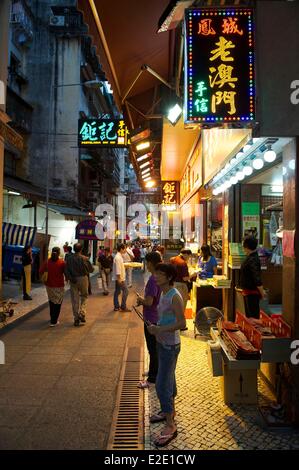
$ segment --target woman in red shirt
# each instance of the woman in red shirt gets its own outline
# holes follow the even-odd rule
[[[49,301],[50,311],[50,319],[51,317],[50,326],[53,327],[59,323],[58,320],[64,295],[64,279],[65,261],[59,258],[60,252],[60,247],[53,247],[52,251],[51,256],[48,260],[44,262],[40,269],[40,275],[47,271],[48,275],[46,283],[45,283],[47,291]]]

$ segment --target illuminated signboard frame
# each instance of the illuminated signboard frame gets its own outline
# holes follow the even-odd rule
[[[129,131],[123,119],[79,119],[78,124],[78,146],[82,148],[91,147],[98,147],[123,148],[131,144]]]
[[[184,119],[186,123],[213,124],[228,124],[236,122],[246,124],[255,122],[255,81],[254,50],[254,22],[252,9],[231,7],[232,8],[195,8],[186,10],[185,29],[185,96]]]

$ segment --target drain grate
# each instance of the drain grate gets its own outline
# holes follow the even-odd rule
[[[140,357],[139,361],[129,362],[125,362],[122,370],[117,400],[117,406],[115,410],[113,423],[110,435],[108,446],[108,450],[136,450],[143,449],[143,395],[137,387],[140,375],[141,363],[141,350],[139,353]],[[127,358],[131,356],[129,347]]]

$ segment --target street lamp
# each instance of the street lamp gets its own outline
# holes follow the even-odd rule
[[[59,88],[65,87],[82,86],[87,86],[87,87],[95,85],[101,85],[101,82],[96,80],[92,80],[81,83],[70,84],[66,84],[50,85],[50,109],[48,126],[47,157],[46,180],[46,214],[45,221],[46,243],[46,255],[48,259],[48,251],[49,247],[48,238],[49,232],[48,234],[49,225],[48,227],[49,217],[49,178],[50,170],[51,152],[50,137],[52,129],[53,111],[53,95],[54,89]]]

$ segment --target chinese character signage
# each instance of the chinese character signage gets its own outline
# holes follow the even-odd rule
[[[130,141],[129,131],[126,126],[124,120],[112,119],[79,119],[78,142],[79,147],[93,146],[102,147],[125,147],[129,145]]]
[[[194,122],[208,124],[218,124],[238,122],[246,124],[255,120],[255,93],[253,31],[253,13],[251,9],[231,8],[221,9],[188,9],[186,15],[185,80],[185,122]]]
[[[171,210],[175,210],[177,205],[178,203],[179,205],[179,182],[175,181],[162,181],[162,204],[166,209]]]

